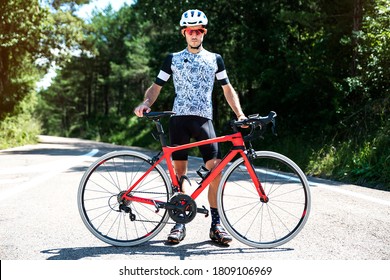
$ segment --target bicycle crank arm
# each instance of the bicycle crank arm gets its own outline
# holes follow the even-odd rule
[[[163,205],[161,205],[162,207],[160,208],[166,208],[164,209],[170,210],[185,211],[185,205],[176,205],[168,202]]]

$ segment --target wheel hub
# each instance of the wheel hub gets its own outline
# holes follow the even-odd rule
[[[262,197],[261,196],[260,201],[264,203],[268,203],[269,202],[269,198],[267,197],[264,198]]]

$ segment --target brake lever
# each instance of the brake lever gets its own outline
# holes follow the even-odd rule
[[[273,135],[278,136],[276,129],[276,122],[275,118],[273,119],[272,120],[272,128],[271,128]]]

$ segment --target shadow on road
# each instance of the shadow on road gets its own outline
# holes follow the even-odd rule
[[[263,254],[275,252],[292,251],[292,248],[276,248],[268,249],[246,248],[229,248],[228,246],[218,245],[210,241],[204,241],[197,243],[186,244],[173,246],[160,246],[165,243],[162,241],[151,241],[146,244],[132,247],[116,247],[112,246],[98,247],[63,248],[43,250],[41,253],[49,255],[47,259],[50,260],[78,260],[86,258],[100,257],[104,255],[123,255],[123,258],[140,255],[145,256],[150,256],[152,260],[161,257],[162,260],[166,257],[176,257],[181,260],[184,260],[195,256],[197,257],[215,255],[215,256],[230,255],[233,260],[236,253],[241,255],[238,259],[250,259],[249,255],[254,254]],[[245,257],[241,256],[245,253]]]

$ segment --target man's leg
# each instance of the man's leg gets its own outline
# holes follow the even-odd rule
[[[173,163],[176,175],[179,181],[181,181],[180,180],[182,176],[186,176],[188,167],[188,161],[186,160],[174,160]],[[181,190],[184,194],[185,192],[189,185],[189,183],[187,180],[183,180],[183,183],[181,187]]]
[[[176,225],[172,228],[167,240],[170,243],[176,244],[179,243],[185,238],[186,234],[186,229],[184,224],[176,223]],[[188,160],[174,160],[173,163],[176,175],[180,183],[180,181],[181,177],[186,175],[187,173]],[[182,180],[181,192],[183,192],[184,193],[188,183],[186,180]]]
[[[210,205],[211,215],[212,220],[211,224],[210,233],[210,238],[218,243],[222,244],[226,244],[232,242],[232,238],[221,225],[220,218],[217,207],[217,194],[218,188],[222,175],[223,174],[219,174],[210,184],[208,193],[208,197]],[[221,160],[219,159],[213,159],[206,162],[206,168],[211,171],[215,166],[219,164]]]
[[[217,192],[220,181],[222,177],[220,173],[210,184],[208,192],[208,197],[209,203],[211,208],[217,208]],[[209,170],[211,170],[222,160],[218,159],[212,159],[206,162],[206,168]]]

